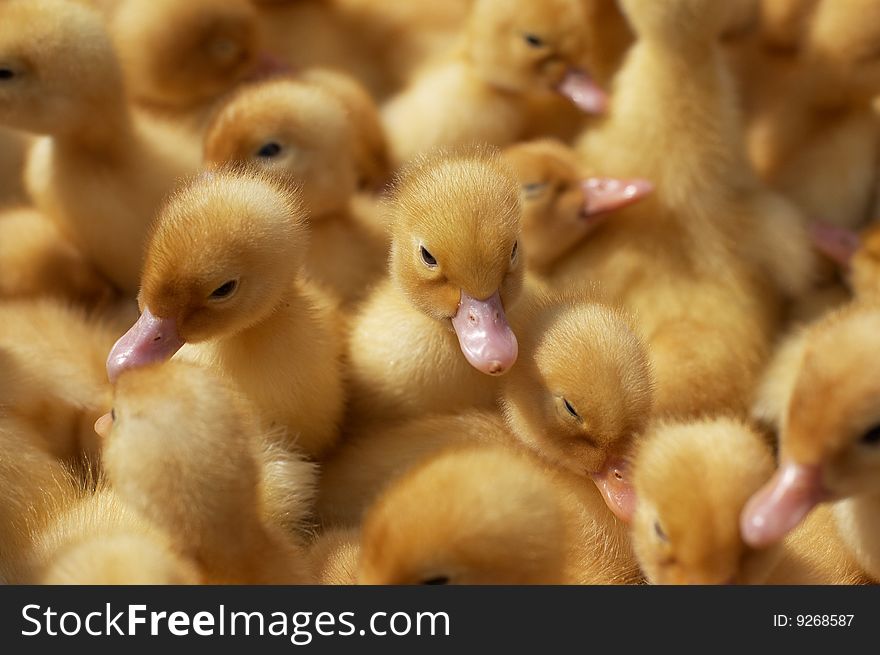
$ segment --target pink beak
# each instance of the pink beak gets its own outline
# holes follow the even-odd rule
[[[640,178],[626,179],[604,177],[589,177],[581,182],[581,186],[584,197],[583,215],[589,217],[617,210],[639,201],[654,190],[653,183]]]
[[[170,359],[185,343],[178,334],[175,319],[155,317],[146,306],[139,319],[114,345],[107,359],[107,372],[111,383],[115,383],[121,373],[127,370],[141,367]]]
[[[852,258],[861,245],[859,235],[851,230],[820,222],[813,222],[809,228],[811,240],[818,251],[843,268],[848,268]]]
[[[635,511],[636,501],[636,496],[629,479],[629,468],[627,463],[619,458],[610,458],[601,471],[590,476],[598,488],[610,510],[621,520],[627,524],[631,521]]]
[[[483,373],[490,375],[501,375],[508,371],[516,361],[518,353],[517,339],[508,323],[498,291],[486,300],[477,300],[462,290],[458,310],[452,321],[452,325],[457,335],[462,352],[472,366]]]
[[[816,505],[826,499],[828,495],[823,486],[820,466],[806,466],[789,461],[783,462],[770,481],[751,498],[746,505],[741,516],[740,527],[743,539],[749,545],[756,548],[766,547],[783,539],[785,535],[795,528]]]
[[[253,70],[247,78],[252,81],[259,81],[278,76],[286,75],[294,72],[294,69],[284,61],[269,52],[262,52],[258,54]]]
[[[581,69],[571,68],[567,72],[564,78],[556,88],[557,92],[567,98],[583,112],[589,114],[603,114],[607,111],[609,102],[607,94],[593,79],[587,72]]]

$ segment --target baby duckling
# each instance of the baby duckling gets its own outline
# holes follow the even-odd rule
[[[614,211],[637,202],[650,193],[653,187],[647,180],[587,176],[575,152],[560,142],[548,139],[522,143],[506,148],[504,157],[520,182],[523,200],[522,239],[527,272],[546,274],[582,240],[602,225]]]
[[[517,241],[521,211],[518,186],[495,152],[477,149],[455,153],[439,152],[419,160],[399,177],[390,208],[391,253],[388,280],[377,285],[352,320],[348,354],[352,416],[387,420],[489,405],[495,400],[496,377],[507,372],[517,360],[517,341],[504,313],[519,295],[523,274]]]
[[[773,457],[762,437],[740,420],[717,418],[683,423],[665,422],[655,425],[645,434],[636,457],[633,476],[638,499],[633,526],[633,548],[649,581],[655,584],[851,584],[860,580],[859,574],[836,535],[829,515],[805,525],[779,548],[755,549],[743,543],[739,529],[739,516],[747,500],[773,473]]]
[[[372,282],[385,272],[388,247],[355,219],[352,199],[360,180],[355,137],[346,108],[337,95],[318,86],[289,79],[279,79],[246,87],[223,107],[213,121],[205,139],[205,161],[211,168],[234,162],[252,164],[301,188],[310,223],[311,236],[303,270],[307,277],[344,303],[356,303],[369,289]]]
[[[113,295],[113,287],[100,276],[68,239],[63,236],[55,224],[39,212],[30,208],[17,208],[0,213],[0,298],[24,298],[42,296],[52,296],[89,305],[97,304]]]
[[[116,385],[112,422],[104,453],[109,478],[123,500],[170,534],[180,552],[200,565],[209,581],[235,584],[300,583],[308,580],[306,560],[298,545],[262,518],[260,488],[261,476],[257,444],[261,434],[258,417],[230,383],[210,370],[184,362],[172,362],[125,372]]]
[[[110,27],[125,77],[129,95],[138,106],[163,119],[186,125],[195,136],[200,134],[217,99],[254,72],[258,59],[257,13],[247,0],[192,0],[182,3],[175,0],[121,0],[113,11]]]
[[[336,317],[320,297],[297,278],[308,240],[298,193],[256,173],[220,171],[202,175],[175,195],[157,218],[147,251],[139,300],[142,311],[140,318],[114,346],[107,360],[107,372],[112,382],[125,370],[168,359],[180,350],[180,356],[217,368],[240,387],[261,410],[266,424],[287,428],[287,439],[315,458],[336,439],[344,404],[340,358],[342,346]]]
[[[586,53],[586,15],[582,0],[554,0],[536,3],[525,0],[476,0],[461,38],[461,44],[444,60],[421,71],[407,88],[388,102],[382,112],[394,162],[404,162],[437,146],[456,147],[478,142],[501,146],[511,145],[527,133],[530,110],[529,95],[558,91],[586,113],[602,113],[607,101],[604,93],[581,67]]]
[[[832,501],[841,536],[860,565],[873,580],[880,581],[880,532],[875,519],[880,508],[880,491],[878,471],[878,444],[880,440],[880,412],[876,400],[880,391],[880,382],[865,367],[865,361],[880,345],[880,312],[874,302],[856,302],[826,317],[806,330],[790,356],[789,387],[777,393],[780,442],[780,467],[771,480],[751,498],[742,515],[742,534],[747,543],[760,547],[777,542],[798,525],[817,504]]]
[[[593,290],[570,290],[537,295],[517,308],[515,324],[521,336],[520,362],[501,380],[500,399],[503,412],[475,410],[417,418],[388,426],[358,426],[324,463],[317,510],[325,525],[350,525],[359,522],[363,510],[389,481],[449,445],[460,443],[523,443],[551,463],[594,481],[611,511],[624,521],[631,517],[634,499],[627,473],[627,459],[632,443],[650,417],[652,393],[648,353],[622,311],[604,304]]]
[[[547,466],[529,454],[516,449],[485,445],[451,449],[417,467],[391,485],[370,510],[363,525],[359,582],[363,584],[606,584],[639,582],[639,577],[623,526],[615,522],[597,494],[578,477]]]
[[[101,274],[122,290],[133,294],[137,287],[143,246],[153,213],[180,176],[195,170],[198,162],[184,157],[177,146],[136,121],[127,104],[122,73],[100,15],[84,6],[62,0],[10,0],[0,4],[0,123],[45,136],[36,140],[30,152],[25,175],[27,188],[38,209],[51,218]]]

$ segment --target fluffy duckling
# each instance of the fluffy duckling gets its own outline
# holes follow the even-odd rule
[[[123,0],[114,8],[110,27],[125,76],[129,96],[141,107],[161,118],[186,125],[195,135],[200,135],[218,98],[254,72],[258,61],[258,37],[257,12],[247,0],[194,0],[182,3],[175,0]]]
[[[196,170],[198,162],[181,155],[177,146],[136,122],[128,107],[121,72],[100,15],[76,3],[59,0],[11,0],[0,4],[0,123],[45,136],[34,141],[25,173],[28,190],[38,208],[54,221],[98,271],[120,289],[132,293],[137,289],[143,246],[152,215],[180,175]]]
[[[369,511],[362,530],[362,549],[359,582],[363,584],[604,584],[637,582],[639,578],[623,526],[614,522],[606,506],[590,486],[583,486],[581,478],[545,465],[527,453],[514,449],[487,445],[453,449],[427,461],[393,483]]]
[[[114,329],[102,319],[87,317],[84,311],[67,306],[51,299],[4,301],[0,305],[0,406],[4,415],[15,417],[31,426],[41,437],[47,451],[64,460],[75,461],[82,455],[95,456],[99,450],[91,425],[109,406],[110,390],[104,371],[103,361],[114,340]]]
[[[644,436],[635,461],[633,479],[638,500],[633,525],[633,548],[649,581],[655,584],[850,584],[860,580],[858,570],[835,534],[835,527],[828,514],[806,525],[779,548],[755,549],[744,544],[739,529],[740,513],[748,499],[772,474],[774,460],[762,436],[739,420],[719,418],[682,423],[664,422],[653,426]]]
[[[650,193],[653,187],[648,180],[599,177],[586,175],[574,151],[558,141],[550,139],[521,143],[505,149],[504,156],[520,183],[523,201],[522,240],[527,272],[546,274],[583,239],[601,226],[615,210],[637,202]]]
[[[180,349],[180,356],[217,368],[242,388],[261,410],[266,424],[286,429],[288,440],[316,457],[336,439],[345,401],[340,360],[342,346],[337,318],[322,298],[297,278],[308,242],[299,194],[268,177],[253,173],[222,171],[202,175],[175,195],[157,218],[147,251],[139,300],[142,311],[140,318],[116,344],[107,359],[107,372],[112,381],[124,370],[170,358]]]
[[[517,309],[515,324],[521,337],[520,363],[501,379],[500,396],[503,412],[482,410],[458,411],[453,414],[417,418],[388,426],[356,428],[324,463],[317,510],[326,525],[349,525],[357,523],[368,504],[389,481],[440,450],[456,443],[523,443],[551,463],[576,474],[592,478],[612,512],[624,521],[631,517],[633,498],[627,473],[627,459],[632,443],[650,417],[652,393],[648,354],[624,313],[603,303],[593,291],[572,290],[536,296]]]
[[[309,555],[315,576],[315,583],[322,585],[352,585],[357,583],[357,579],[360,554],[360,539],[359,530],[353,529],[331,529],[320,535],[310,546]]]
[[[870,219],[880,167],[880,123],[871,104],[880,91],[880,5],[874,0],[853,0],[848,2],[820,2],[813,7],[801,50],[794,60],[795,66],[781,81],[775,77],[754,102],[759,105],[748,134],[750,154],[762,177],[793,200],[810,219],[819,218],[838,227],[858,228]]]
[[[388,246],[358,222],[354,216],[353,196],[359,183],[356,150],[357,142],[345,107],[334,94],[314,85],[288,79],[278,79],[246,88],[225,105],[212,122],[205,139],[205,161],[210,168],[232,163],[244,163],[261,168],[301,188],[309,218],[311,237],[305,258],[304,275],[344,303],[355,303],[369,290],[371,283],[385,272]]]
[[[352,319],[348,353],[352,416],[387,420],[489,405],[495,400],[496,376],[506,373],[517,360],[517,341],[504,313],[520,294],[523,272],[517,243],[521,210],[518,186],[495,152],[477,149],[455,153],[439,152],[419,160],[400,176],[390,205],[389,218],[392,243],[388,279],[377,286]]]
[[[785,200],[764,188],[751,170],[743,148],[733,88],[717,38],[730,19],[728,3],[686,0],[658,4],[640,0],[624,0],[621,4],[639,37],[615,82],[612,104],[605,122],[587,131],[579,146],[585,161],[601,161],[604,175],[649,178],[656,188],[650,196],[623,210],[577,247],[552,274],[551,280],[557,283],[595,277],[612,297],[638,316],[652,355],[657,384],[657,411],[662,414],[694,417],[709,412],[746,412],[777,322],[781,296],[800,294],[810,285],[814,259],[800,215]]]
[[[742,534],[747,543],[760,547],[779,541],[800,523],[817,504],[831,500],[842,537],[861,566],[876,581],[880,580],[880,532],[875,519],[880,508],[880,491],[878,471],[878,444],[880,440],[880,413],[876,400],[880,391],[880,383],[863,365],[880,344],[880,312],[874,302],[856,302],[826,317],[806,330],[787,353],[789,369],[786,382],[776,384],[776,414],[779,418],[780,466],[772,479],[751,498],[742,515]]]
[[[258,443],[261,433],[257,415],[232,384],[210,370],[184,362],[172,362],[125,372],[116,384],[112,421],[104,453],[109,478],[122,499],[169,534],[182,554],[198,563],[209,581],[241,584],[272,583],[289,584],[307,581],[307,562],[298,545],[275,526],[263,521],[260,494],[261,476]]]
[[[33,208],[18,208],[9,210],[0,214],[0,298],[24,298],[48,295],[80,302],[88,305],[97,304],[113,295],[113,287],[100,276],[68,239],[63,236],[55,224]]]
[[[462,35],[460,46],[442,61],[421,71],[407,88],[388,102],[382,110],[394,162],[404,162],[437,146],[457,147],[477,142],[506,147],[527,134],[530,110],[530,94],[559,91],[585,112],[602,113],[606,103],[605,95],[588,74],[581,69],[585,53],[585,10],[581,0],[555,0],[539,3],[522,0],[476,0]]]

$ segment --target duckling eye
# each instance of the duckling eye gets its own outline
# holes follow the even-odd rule
[[[655,533],[660,540],[664,542],[668,542],[668,537],[660,525],[659,521],[655,521],[653,526]]]
[[[446,576],[438,576],[436,577],[428,578],[424,580],[419,584],[423,585],[448,585],[450,582],[450,578]]]
[[[568,413],[573,417],[580,420],[581,418],[575,409],[570,402],[563,398],[563,404]]]
[[[880,425],[876,425],[871,428],[861,437],[860,442],[865,445],[874,446],[880,445]]]
[[[238,280],[230,280],[225,283],[213,291],[210,295],[210,299],[215,300],[222,300],[231,296],[237,288],[238,284]]]
[[[511,254],[511,261],[515,261],[518,253],[518,241],[514,243]]]
[[[540,48],[545,46],[545,42],[538,36],[534,34],[530,33],[525,33],[523,37],[526,43],[531,47],[536,48]]]
[[[15,73],[11,70],[7,68],[0,68],[0,80],[7,80],[11,79],[15,77]]]
[[[424,246],[420,246],[420,254],[423,262],[430,268],[435,268],[438,263],[436,259]]]
[[[268,142],[261,147],[256,153],[258,157],[270,159],[275,157],[280,153],[282,149],[281,145],[276,142]]]
[[[533,199],[541,196],[548,186],[547,182],[537,182],[523,185],[522,189],[524,194],[527,199]]]
[[[116,417],[115,408],[111,408],[111,412],[110,413],[112,422],[116,420]]]

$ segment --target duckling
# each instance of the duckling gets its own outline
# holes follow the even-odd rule
[[[114,381],[122,371],[169,358],[180,350],[180,356],[216,368],[240,386],[259,408],[266,423],[286,429],[288,440],[315,458],[336,439],[345,402],[340,357],[343,346],[336,314],[324,299],[297,277],[308,241],[299,194],[264,175],[249,172],[219,171],[201,176],[182,188],[159,214],[147,249],[140,295],[141,317],[114,346],[107,360],[108,377]]]
[[[127,105],[122,77],[111,42],[99,14],[76,3],[59,0],[9,0],[0,7],[0,123],[45,136],[37,139],[30,151],[25,172],[26,186],[38,209],[51,218],[99,272],[120,289],[133,294],[137,288],[143,245],[153,213],[180,176],[196,170],[199,163],[182,155],[174,142],[136,121]]]
[[[283,180],[300,186],[309,216],[311,236],[304,267],[304,275],[344,304],[357,302],[384,271],[387,259],[387,246],[354,218],[353,196],[359,183],[355,139],[345,107],[334,94],[314,85],[287,79],[278,79],[245,88],[223,107],[213,121],[205,139],[205,161],[210,168],[232,163],[247,163],[268,171]]]
[[[333,529],[325,532],[316,538],[310,547],[309,554],[315,574],[315,583],[323,585],[352,585],[357,583],[360,549],[359,529]]]
[[[763,186],[751,170],[743,148],[732,83],[717,38],[729,20],[731,5],[700,0],[677,0],[659,5],[641,0],[625,0],[620,4],[639,36],[616,80],[609,114],[603,122],[587,131],[578,146],[584,161],[602,161],[603,175],[650,178],[655,192],[637,204],[624,209],[583,242],[550,273],[552,283],[579,281],[589,276],[638,317],[651,352],[657,383],[656,412],[667,415],[694,416],[717,412],[746,412],[777,324],[781,300],[805,292],[812,280],[814,260],[802,217],[789,203]]]
[[[773,457],[762,436],[739,419],[715,418],[683,422],[661,422],[651,427],[642,439],[635,461],[633,479],[638,500],[633,525],[633,548],[649,581],[655,584],[848,584],[860,581],[859,572],[837,537],[833,521],[828,514],[806,525],[778,548],[756,549],[743,544],[739,528],[739,516],[747,500],[773,473]]]
[[[107,474],[122,499],[172,536],[180,553],[198,563],[209,581],[240,584],[305,582],[308,578],[307,563],[299,545],[275,526],[263,521],[260,505],[261,473],[257,445],[261,432],[257,415],[232,384],[213,371],[185,362],[172,362],[126,371],[116,383],[112,423],[104,452]]]
[[[557,140],[546,139],[517,144],[504,150],[504,157],[520,182],[523,200],[522,239],[527,272],[545,275],[583,239],[600,227],[616,210],[637,202],[650,193],[653,187],[649,181],[640,179],[624,179],[590,176],[586,175],[574,151]]]
[[[838,227],[858,228],[871,218],[872,205],[880,168],[880,124],[871,103],[880,91],[880,5],[873,0],[855,0],[851,2],[820,2],[813,8],[793,70],[781,81],[774,78],[758,99],[761,109],[752,119],[748,136],[750,154],[763,178],[793,201],[811,219],[819,218]]]
[[[651,414],[652,382],[647,351],[623,312],[604,303],[594,289],[572,289],[550,293],[536,293],[517,308],[515,319],[522,349],[519,364],[502,378],[500,388],[501,411],[474,410],[417,418],[387,426],[357,426],[324,463],[317,510],[325,525],[351,525],[358,522],[364,509],[387,482],[447,446],[460,443],[522,443],[554,465],[593,480],[612,512],[624,521],[631,517],[633,496],[627,474],[627,458],[632,445]]]
[[[864,571],[875,581],[880,581],[880,536],[875,519],[880,506],[877,445],[880,441],[879,415],[876,399],[880,391],[876,377],[866,372],[864,362],[879,345],[880,313],[875,302],[856,302],[828,316],[806,329],[795,350],[799,357],[790,357],[789,388],[777,392],[780,444],[780,465],[772,479],[752,496],[742,514],[741,527],[744,540],[753,546],[762,547],[779,541],[802,521],[817,504],[831,501],[841,536]]]
[[[246,0],[195,0],[183,3],[172,0],[121,0],[112,13],[110,28],[124,73],[129,96],[139,106],[158,118],[184,125],[199,139],[217,99],[254,73],[258,63],[258,21],[256,9]]]
[[[453,153],[440,151],[417,161],[399,177],[389,211],[389,225],[392,243],[388,279],[378,284],[351,320],[348,357],[352,417],[388,420],[493,404],[496,391],[496,377],[507,372],[517,360],[517,341],[504,313],[519,296],[523,272],[517,242],[521,209],[517,185],[497,153],[483,148]]]
[[[89,305],[98,304],[114,295],[112,286],[100,276],[68,239],[61,234],[56,225],[39,212],[31,208],[21,207],[0,213],[0,298],[23,298],[43,296],[51,296]]]
[[[604,93],[581,67],[585,56],[585,12],[582,0],[554,0],[537,4],[524,0],[476,0],[458,46],[448,57],[420,72],[407,87],[383,107],[383,118],[394,162],[404,162],[437,146],[456,147],[478,142],[507,147],[527,134],[530,110],[529,95],[558,91],[585,112],[602,113],[607,102]]]
[[[95,419],[106,411],[110,398],[110,388],[105,377],[103,362],[114,340],[114,330],[104,318],[87,316],[84,310],[48,298],[33,300],[0,301],[0,395],[3,414],[26,422],[39,434],[47,451],[58,458],[74,463],[84,456],[95,464],[100,449],[91,427]]]
[[[395,481],[369,510],[361,533],[362,547],[359,583],[364,584],[602,584],[638,582],[639,577],[623,526],[614,522],[608,509],[590,486],[584,486],[579,477],[548,466],[523,451],[498,446],[472,446],[445,451]]]

